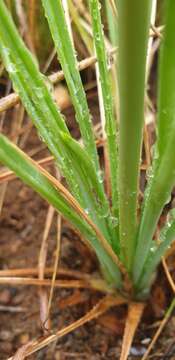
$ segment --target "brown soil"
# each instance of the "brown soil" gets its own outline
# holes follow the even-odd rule
[[[0,232],[0,268],[5,269],[37,267],[38,258],[48,206],[38,195],[19,181],[15,180],[9,183],[2,212]],[[44,360],[68,360],[75,359],[79,360],[89,359],[93,360],[104,359],[118,359],[120,354],[122,336],[126,314],[125,306],[109,310],[106,314],[62,338],[55,345],[51,345],[29,357],[31,359]],[[0,289],[0,359],[4,360],[15,353],[18,348],[32,339],[37,338],[43,335],[43,330],[40,320],[38,290],[33,286],[8,286],[2,285]],[[142,321],[137,332],[134,343],[131,349],[131,359],[140,359],[157,328],[157,322],[161,319],[171,300],[172,294],[162,270],[160,269],[157,282],[153,290]],[[103,295],[90,290],[62,289],[55,289],[51,313],[51,328],[53,333],[71,323],[86,313]],[[96,259],[64,220],[62,230],[61,261],[60,266],[70,269],[75,269],[85,273],[94,273],[98,271]],[[175,359],[174,337],[175,333],[175,316],[172,316],[152,353],[152,359]],[[56,221],[54,221],[49,237],[48,259],[47,266],[53,266],[56,237]],[[27,151],[38,145],[39,141],[34,129],[28,140]],[[69,110],[68,122],[70,127],[74,132],[74,136],[78,135],[74,125],[72,125],[72,112]],[[96,118],[98,117],[96,99],[91,101],[91,107]],[[39,159],[48,153],[45,150],[38,155]]]

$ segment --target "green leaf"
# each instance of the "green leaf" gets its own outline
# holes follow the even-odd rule
[[[89,197],[85,181],[83,180],[81,170],[75,161],[71,162],[71,154],[66,142],[63,139],[61,133],[69,134],[68,130],[65,124],[64,117],[59,111],[47,87],[45,79],[39,70],[35,60],[29,51],[28,51],[19,35],[2,0],[0,3],[0,52],[6,67],[12,80],[14,88],[19,95],[26,109],[38,130],[42,139],[48,146],[67,181],[71,191],[84,209],[94,209],[96,199],[90,193],[90,199]],[[99,179],[99,186],[104,193],[103,186],[101,182],[101,177],[97,175]],[[86,180],[90,176],[87,172],[86,174]],[[87,154],[84,150],[84,155],[86,158]]]
[[[75,169],[79,169],[81,173],[81,177],[86,191],[85,196],[90,199],[89,202],[89,207],[85,209],[87,213],[99,227],[102,231],[109,243],[111,243],[110,233],[107,228],[107,221],[110,217],[110,213],[109,204],[107,200],[103,190],[100,185],[101,175],[97,177],[96,171],[88,155],[84,149],[73,139],[68,134],[62,133],[62,140],[63,142],[69,150],[70,157]]]
[[[76,117],[79,124],[82,137],[85,147],[86,155],[84,151],[84,164],[87,164],[86,157],[92,163],[91,168],[91,172],[87,171],[83,180],[82,181],[84,185],[87,184],[89,178],[94,174],[94,183],[91,192],[89,190],[86,186],[83,192],[87,195],[84,197],[91,197],[87,204],[86,209],[93,215],[96,208],[100,218],[94,221],[103,229],[105,236],[109,238],[109,234],[107,235],[110,231],[106,230],[103,224],[104,222],[100,214],[100,207],[102,212],[105,213],[105,218],[110,212],[109,205],[107,201],[104,189],[103,182],[99,165],[96,147],[94,139],[91,116],[88,107],[85,93],[79,72],[75,53],[68,29],[62,4],[60,0],[56,2],[50,2],[42,0],[46,15],[58,55],[64,74],[76,113]],[[78,153],[75,153],[73,168],[78,167],[77,160],[80,155],[79,147],[77,144],[76,148]],[[94,195],[94,188],[103,201],[100,200],[100,205],[98,208],[98,200]],[[66,144],[66,148],[73,143],[75,148],[75,142],[70,140]],[[69,150],[69,159],[71,159],[71,153]],[[92,171],[93,165],[96,172]],[[81,178],[83,175],[81,171]],[[104,223],[107,223],[106,219]]]
[[[95,251],[98,257],[102,267],[106,269],[106,276],[113,286],[120,286],[121,278],[120,273],[117,266],[99,241],[94,230],[90,226],[75,210],[71,205],[71,202],[68,202],[62,194],[56,188],[52,183],[35,163],[23,152],[17,147],[13,144],[4,136],[0,134],[0,161],[6,165],[18,175],[25,183],[31,187],[36,191],[45,199],[51,204],[82,233],[89,242]]]
[[[134,281],[137,282],[142,272],[146,259],[149,255],[149,251],[156,226],[164,206],[170,199],[172,189],[175,183],[175,158],[174,154],[175,134],[175,40],[173,35],[175,31],[175,23],[174,19],[175,9],[175,2],[171,0],[166,1],[165,21],[166,25],[165,29],[164,40],[162,44],[160,56],[159,73],[158,113],[158,118],[157,141],[154,157],[154,161],[153,168],[149,175],[148,182],[148,188],[145,194],[145,198],[138,238],[138,244],[135,257],[134,270]]]
[[[35,190],[51,204],[79,229],[82,232],[91,235],[92,231],[89,228],[73,209],[71,209],[70,204],[66,202],[64,198],[59,193],[49,180],[41,172],[27,155],[5,137],[1,133],[0,138],[0,161],[6,165],[20,177],[24,182]]]
[[[66,22],[65,17],[63,6],[61,0],[53,1],[42,0],[43,5],[48,22],[58,55],[64,74],[75,110],[76,114],[76,118],[79,124],[82,137],[85,147],[88,153],[92,159],[94,164],[97,171],[99,171],[99,165],[95,142],[93,133],[92,122],[88,107],[85,93],[79,72],[75,53]]]
[[[27,111],[37,128],[42,139],[48,146],[51,152],[54,156],[69,184],[72,191],[81,202],[81,194],[77,187],[78,177],[76,178],[74,174],[73,168],[69,159],[67,151],[61,141],[60,135],[60,131],[68,133],[68,131],[63,117],[56,106],[43,77],[39,70],[36,62],[32,55],[25,46],[17,31],[17,30],[4,4],[4,1],[0,1],[0,53],[12,81],[14,89],[19,95]]]
[[[119,206],[120,228],[120,239],[124,261],[127,265],[129,271],[131,272],[136,245],[137,217],[137,206],[139,175],[139,170],[141,153],[142,139],[142,132],[144,120],[145,75],[147,50],[151,8],[151,0],[115,0],[118,6],[119,22],[118,26],[119,36],[118,71],[119,85],[120,114],[119,145]]]
[[[103,103],[105,118],[105,127],[107,139],[107,145],[109,158],[110,170],[110,175],[112,198],[112,213],[118,223],[118,183],[117,179],[118,171],[117,173],[118,163],[117,140],[117,133],[116,120],[114,114],[113,102],[112,97],[112,92],[110,78],[110,72],[108,69],[107,56],[105,48],[104,38],[104,34],[101,21],[100,8],[100,4],[98,0],[89,0],[91,14],[94,39],[95,50],[96,52],[99,70],[101,90],[102,90]],[[117,239],[114,240],[117,242]]]
[[[156,270],[157,266],[161,260],[162,257],[165,253],[168,248],[175,239],[175,209],[174,209],[172,210],[171,210],[168,216],[169,220],[161,231],[160,235],[159,244],[158,243],[157,245],[155,241],[153,241],[143,271],[136,285],[136,292],[143,294],[145,292],[149,289],[152,281],[153,275]]]

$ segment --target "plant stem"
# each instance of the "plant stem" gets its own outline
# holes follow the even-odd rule
[[[173,217],[167,224],[166,224],[164,229],[161,231],[160,238],[160,243],[157,247],[157,248],[153,247],[153,252],[151,253],[150,251],[148,258],[141,276],[140,277],[136,285],[136,292],[141,293],[148,290],[148,292],[152,281],[152,274],[155,272],[156,268],[160,261],[166,250],[171,244],[172,242],[175,238],[175,213]]]
[[[94,37],[94,41],[98,64],[99,69],[101,92],[102,90],[102,104],[104,112],[105,118],[105,128],[107,140],[107,146],[109,158],[110,168],[111,194],[112,192],[112,214],[114,217],[114,222],[117,223],[112,225],[114,228],[118,228],[118,189],[117,176],[118,162],[117,139],[117,133],[116,120],[114,114],[113,102],[112,97],[112,91],[110,79],[110,73],[108,69],[107,61],[107,57],[105,48],[104,37],[104,33],[102,27],[100,11],[100,4],[98,0],[91,0],[89,1],[92,20],[92,24]],[[114,246],[117,246],[118,239],[115,239],[115,242]]]
[[[144,264],[149,253],[150,246],[156,227],[159,218],[164,206],[169,200],[172,189],[175,183],[175,158],[174,154],[175,134],[175,42],[174,38],[175,26],[174,16],[175,12],[175,2],[172,0],[166,0],[166,24],[163,44],[162,44],[160,56],[159,77],[158,112],[158,129],[157,133],[158,137],[154,157],[153,169],[150,175],[148,183],[148,188],[145,194],[144,208],[139,231],[137,248],[135,257],[133,274],[135,283],[137,283],[143,270]]]
[[[142,142],[142,131],[144,120],[144,106],[145,84],[145,75],[147,50],[151,8],[151,0],[118,0],[119,25],[118,29],[119,33],[119,64],[118,68],[119,86],[120,108],[119,156],[119,204],[120,226],[120,238],[123,258],[130,273],[132,266],[134,253],[136,245],[137,215],[137,202],[140,158]]]

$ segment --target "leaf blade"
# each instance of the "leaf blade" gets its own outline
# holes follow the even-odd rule
[[[175,86],[175,44],[173,36],[175,29],[174,17],[175,9],[175,3],[171,0],[167,0],[165,12],[166,20],[166,24],[164,38],[161,48],[159,71],[158,115],[157,142],[154,157],[153,167],[150,178],[148,182],[148,188],[145,194],[145,198],[138,238],[138,243],[135,256],[133,276],[135,281],[137,282],[143,269],[144,264],[148,255],[151,243],[156,227],[159,218],[164,206],[168,202],[173,187],[175,183],[175,159],[174,154],[175,132]]]
[[[97,255],[101,264],[106,270],[106,276],[108,276],[113,284],[120,284],[121,278],[119,269],[115,262],[105,248],[105,238],[103,245],[99,240],[91,221],[87,222],[87,216],[85,216],[86,221],[82,218],[76,209],[80,208],[76,201],[70,196],[70,202],[66,201],[67,197],[65,199],[64,194],[67,194],[67,191],[61,184],[62,192],[58,192],[58,190],[49,179],[50,177],[46,177],[46,172],[40,168],[24,153],[4,136],[0,134],[0,161],[7,165],[9,167],[28,185],[36,191],[68,219],[86,238],[90,243]]]
[[[105,128],[107,140],[107,145],[109,157],[110,169],[111,184],[112,200],[112,213],[114,217],[118,220],[118,171],[117,173],[118,165],[117,137],[117,131],[116,120],[114,116],[114,110],[112,98],[112,92],[110,79],[110,75],[107,64],[107,57],[105,48],[104,37],[104,33],[102,27],[100,11],[100,5],[99,1],[95,0],[89,0],[89,4],[91,13],[93,32],[94,38],[94,42],[97,58],[99,68],[100,82],[101,87],[102,91],[104,112],[105,116]]]
[[[93,160],[94,165],[97,171],[99,170],[99,165],[93,132],[91,118],[88,107],[86,97],[79,72],[74,50],[68,29],[64,14],[64,11],[61,0],[48,2],[47,0],[42,0],[42,2],[49,25],[51,32],[62,68],[64,72],[65,77],[71,96],[72,101],[76,112],[76,118],[79,124],[83,141],[88,153]],[[59,17],[56,15],[59,14]]]
[[[136,0],[132,1],[128,0],[116,0],[118,7],[119,55],[118,73],[119,83],[120,116],[119,145],[119,205],[120,227],[120,239],[124,260],[128,265],[128,270],[131,271],[136,245],[137,219],[137,204],[140,158],[141,154],[142,136],[142,132],[144,120],[144,105],[145,79],[146,59],[148,40],[149,26],[151,10],[151,0]]]

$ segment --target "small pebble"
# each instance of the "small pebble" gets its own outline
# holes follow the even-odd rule
[[[144,345],[146,345],[150,343],[151,339],[150,338],[146,338],[144,339],[140,342]]]
[[[131,347],[130,351],[130,355],[135,356],[141,356],[145,354],[146,350],[146,348],[144,347],[135,348],[137,347]]]

